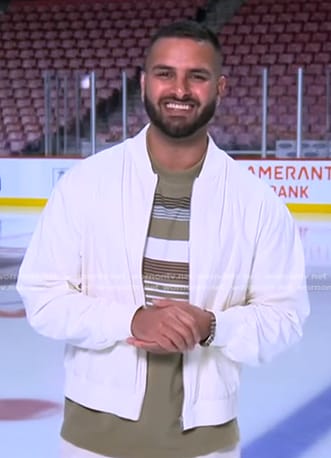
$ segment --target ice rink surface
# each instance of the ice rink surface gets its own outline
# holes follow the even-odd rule
[[[301,215],[294,215],[300,230],[305,249],[307,264],[307,276],[312,312],[306,324],[303,340],[267,365],[256,368],[244,367],[242,377],[239,420],[241,429],[243,458],[331,458],[331,221],[331,215]],[[21,302],[15,290],[17,270],[39,215],[37,211],[0,208],[0,352],[1,369],[0,388],[0,458],[56,458],[62,414],[63,394],[63,344],[37,335],[27,324]]]

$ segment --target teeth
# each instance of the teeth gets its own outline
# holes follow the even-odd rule
[[[172,103],[168,103],[167,106],[167,108],[179,110],[188,110],[190,109],[190,105],[184,104]]]

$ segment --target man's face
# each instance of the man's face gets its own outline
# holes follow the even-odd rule
[[[223,92],[225,84],[224,78],[219,76],[219,59],[212,45],[207,42],[197,41],[187,38],[161,38],[154,44],[147,58],[146,65],[146,70],[141,79],[141,89],[146,111],[152,123],[163,133],[172,138],[187,138],[206,126],[214,114],[219,97]]]

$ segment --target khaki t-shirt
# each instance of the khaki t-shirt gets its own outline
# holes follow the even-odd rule
[[[220,450],[234,448],[239,439],[237,419],[218,426],[206,426],[183,431],[180,419],[184,395],[182,375],[182,354],[163,355],[148,353],[147,386],[141,415],[138,421],[132,421],[107,413],[92,410],[66,399],[64,421],[61,433],[64,439],[82,448],[107,456],[123,458],[190,458]],[[201,163],[190,169],[183,172],[167,172],[154,163],[154,169],[159,175],[143,262],[143,275],[146,305],[151,307],[153,298],[168,297],[180,300],[189,300],[189,244],[190,201],[193,182],[201,168]]]

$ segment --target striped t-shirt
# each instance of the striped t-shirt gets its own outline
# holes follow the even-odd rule
[[[216,450],[233,448],[238,441],[238,429],[236,420],[217,426],[205,426],[183,432],[180,419],[184,394],[182,375],[182,357],[181,353],[164,355],[148,353],[147,386],[140,419],[135,422],[105,413],[93,411],[66,399],[65,418],[62,433],[63,438],[78,446],[106,456],[125,458],[190,458],[210,453]],[[143,277],[146,305],[151,306],[154,298],[168,298],[189,301],[189,238],[190,202],[193,183],[201,168],[202,162],[187,170],[179,172],[170,172],[153,163],[154,170],[158,175],[158,180],[146,244],[143,263]]]

